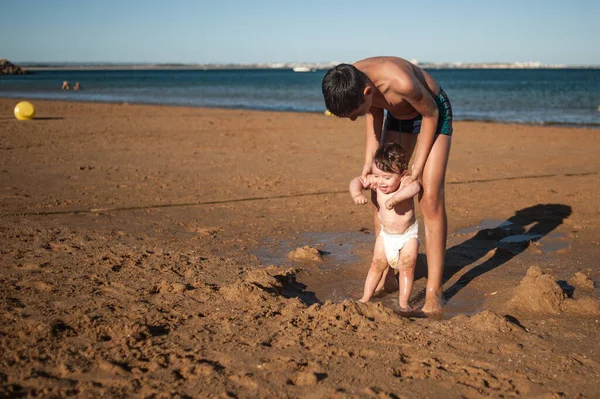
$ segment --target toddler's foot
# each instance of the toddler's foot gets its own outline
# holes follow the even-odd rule
[[[399,308],[399,312],[402,313],[410,313],[414,312],[414,308],[407,304],[404,305],[400,304]]]
[[[411,306],[407,304],[404,306],[400,305],[398,309],[394,312],[401,317],[408,317],[412,318],[416,317],[419,318],[423,318],[427,317],[425,314],[417,310],[417,308],[411,307]]]

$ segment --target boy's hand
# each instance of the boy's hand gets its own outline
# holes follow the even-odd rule
[[[408,174],[403,177],[402,177],[401,181],[404,186],[406,186],[412,183],[417,180],[418,177],[416,175]]]
[[[372,189],[375,187],[375,183],[372,174],[368,174],[365,179],[361,177],[361,181],[364,189]]]
[[[421,173],[422,172],[415,169],[413,164],[413,166],[410,170],[410,173],[406,174],[403,178],[402,180],[405,185],[408,185],[419,179]]]
[[[362,194],[360,194],[353,197],[353,199],[355,204],[358,205],[363,205],[367,203],[368,201],[366,197]]]
[[[361,183],[363,184],[363,188],[366,189],[376,190],[377,188],[377,184],[372,174],[370,174],[370,173],[365,176],[367,177],[361,177]]]
[[[366,181],[368,177],[372,172],[372,165],[370,164],[365,164],[363,167],[361,174],[361,179],[364,181]]]

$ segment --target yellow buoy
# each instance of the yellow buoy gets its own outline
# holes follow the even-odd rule
[[[21,101],[15,106],[14,111],[15,117],[19,120],[30,120],[34,118],[35,114],[35,109],[32,103],[25,101]]]

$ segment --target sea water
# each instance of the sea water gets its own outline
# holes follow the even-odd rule
[[[298,73],[288,69],[234,69],[200,70],[130,69],[108,70],[39,70],[32,75],[0,76],[0,97],[24,99],[53,99],[80,101],[155,104],[201,107],[323,113],[325,107],[321,92],[321,82],[326,70]],[[600,69],[428,69],[450,97],[456,120],[469,120],[551,125],[569,125],[600,128]],[[77,81],[83,86],[81,91],[60,91],[61,83],[66,80],[73,86]]]

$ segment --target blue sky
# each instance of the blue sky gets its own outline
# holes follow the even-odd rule
[[[510,0],[498,1],[476,0],[383,1],[273,0],[173,0],[169,1],[139,0],[32,0],[26,1],[0,0],[0,57],[16,62],[80,62],[229,63],[353,61],[374,55],[394,55],[423,62],[494,62],[537,61],[547,64],[600,65],[600,23],[600,1],[576,0],[566,1]]]

